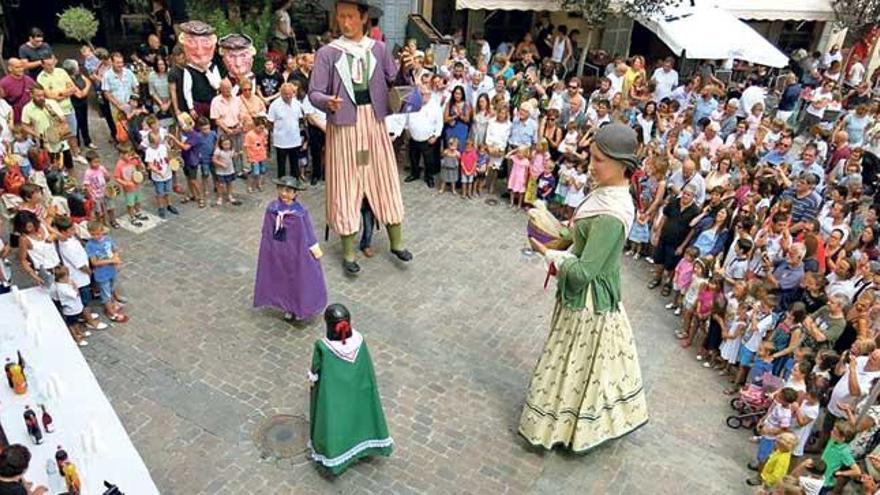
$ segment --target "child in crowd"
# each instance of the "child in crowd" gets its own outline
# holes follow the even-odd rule
[[[826,463],[821,459],[808,459],[801,460],[801,463],[792,470],[791,475],[798,480],[798,486],[802,491],[803,495],[820,495],[824,484],[824,473],[826,469]]]
[[[526,182],[529,168],[531,163],[528,146],[520,146],[509,152],[506,158],[510,160],[510,171],[508,181],[508,189],[510,193],[510,206],[521,208],[523,204],[523,198],[526,188]]]
[[[217,149],[214,152],[212,160],[217,180],[217,197],[215,205],[222,206],[222,198],[225,196],[228,202],[233,205],[237,206],[242,203],[233,196],[233,183],[236,177],[234,165],[234,158],[239,153],[234,150],[232,140],[226,136],[219,137]]]
[[[460,174],[462,186],[462,196],[471,199],[474,195],[474,181],[477,170],[478,153],[472,138],[469,138],[466,142],[465,149],[461,156],[461,167]]]
[[[812,384],[808,384],[806,390],[801,394],[801,401],[794,406],[793,411],[793,426],[792,431],[798,438],[798,443],[793,452],[793,456],[800,457],[804,456],[804,450],[808,442],[815,423],[820,413],[821,408],[820,403],[820,391]]]
[[[104,225],[99,222],[93,221],[88,224],[88,230],[91,237],[86,243],[85,247],[92,269],[94,281],[98,288],[100,302],[104,305],[105,313],[111,321],[123,323],[128,321],[128,316],[122,313],[122,304],[124,300],[119,296],[116,287],[117,266],[121,264],[120,253],[114,240],[107,235]]]
[[[477,196],[482,195],[483,189],[485,185],[487,172],[488,172],[490,161],[490,157],[487,146],[484,144],[479,146],[477,158],[476,168],[475,191]]]
[[[583,201],[586,196],[585,190],[587,183],[588,176],[587,172],[588,162],[585,160],[578,160],[575,171],[571,172],[567,178],[568,188],[565,200],[565,209],[564,218],[570,218],[574,211]]]
[[[745,281],[748,273],[751,253],[754,244],[749,238],[740,238],[735,242],[733,255],[723,263],[723,268],[719,267],[718,273],[723,277],[725,292],[729,291],[733,285],[740,281]]]
[[[549,207],[553,199],[556,183],[556,179],[553,173],[555,165],[550,159],[544,162],[544,170],[537,180],[537,199],[541,200]]]
[[[263,180],[267,171],[268,149],[268,134],[266,126],[266,119],[259,117],[254,120],[254,127],[245,134],[243,145],[249,166],[248,185],[247,191],[251,194],[254,190],[263,191]]]
[[[707,330],[708,323],[711,315],[714,303],[721,293],[721,289],[719,281],[716,277],[710,277],[702,286],[699,290],[697,296],[690,328],[687,329],[687,338],[681,347],[687,347],[694,342],[694,339],[700,336],[702,331]],[[697,354],[697,360],[702,360],[705,356],[701,349]]]
[[[830,439],[823,451],[821,458],[826,464],[823,486],[823,493],[830,493],[838,484],[842,485],[850,478],[857,478],[861,472],[859,465],[855,462],[849,443],[855,435],[855,427],[843,420],[838,420],[832,429]]]
[[[697,360],[704,359],[703,366],[705,368],[721,367],[722,363],[719,356],[719,349],[726,326],[726,307],[727,303],[720,289],[721,284],[716,276],[703,288],[705,289],[714,285],[718,287],[718,291],[712,300],[711,311],[706,325],[707,331],[707,335],[702,344],[700,351],[698,351]],[[698,310],[700,301],[698,299]]]
[[[149,218],[141,211],[141,204],[143,200],[142,185],[137,179],[143,180],[143,164],[132,145],[126,142],[119,145],[120,155],[114,170],[114,179],[122,188],[124,194],[127,212],[130,224],[136,227],[144,226],[142,221]]]
[[[691,281],[686,290],[682,299],[682,307],[683,313],[682,324],[682,328],[675,334],[677,338],[681,340],[684,347],[688,347],[690,342],[688,337],[694,314],[698,295],[703,286],[708,280],[710,274],[709,270],[712,262],[711,256],[706,258],[699,258],[694,261],[693,272]]]
[[[724,368],[721,374],[728,375],[733,375],[736,371],[743,332],[748,323],[748,313],[746,304],[738,304],[733,321],[726,320],[722,337],[723,341],[719,350]]]
[[[84,307],[77,289],[70,277],[68,267],[59,264],[54,270],[54,275],[55,281],[52,291],[59,302],[61,307],[61,313],[72,337],[77,344],[82,347],[87,346],[88,342],[84,339],[92,334],[90,331],[83,331],[80,320],[82,318]]]
[[[217,142],[218,134],[211,128],[210,121],[204,117],[199,117],[193,128],[183,133],[182,156],[184,160],[184,170],[190,195],[196,198],[200,208],[206,207],[206,199],[208,183],[208,178],[212,176],[212,157]],[[201,174],[201,180],[198,179]]]
[[[796,391],[790,388],[784,388],[774,396],[773,402],[765,416],[759,421],[758,431],[761,435],[758,445],[755,462],[748,465],[750,469],[761,472],[771,454],[775,448],[778,436],[783,433],[790,431],[792,424],[792,404],[797,401],[798,395]],[[789,451],[795,446],[793,442]]]
[[[737,392],[739,387],[744,384],[746,380],[756,376],[760,377],[765,367],[768,372],[772,369],[772,343],[763,341],[767,331],[773,326],[772,306],[767,303],[765,295],[760,293],[750,309],[748,324],[745,328],[742,338],[739,359],[740,366],[735,379],[733,387],[725,391],[728,396]]]
[[[70,218],[66,216],[55,217],[54,224],[55,228],[58,233],[57,250],[63,265],[67,268],[71,280],[78,292],[82,303],[86,309],[82,314],[82,318],[88,328],[95,330],[102,330],[107,328],[106,324],[98,320],[98,315],[89,311],[88,307],[92,300],[91,283],[91,271],[89,261],[89,257],[81,241],[77,236],[76,227]]]
[[[568,183],[571,176],[574,172],[573,165],[570,160],[563,158],[560,165],[554,197],[550,210],[558,216],[562,216],[566,220],[569,218],[565,216],[565,201],[569,188]]]
[[[758,478],[752,478],[747,480],[747,484],[753,486],[762,485],[766,488],[772,487],[779,483],[788,472],[790,465],[793,450],[797,443],[797,438],[792,432],[785,432],[778,435],[776,440],[775,447],[765,463]]]
[[[442,151],[441,166],[441,172],[439,178],[438,190],[440,194],[444,193],[448,184],[453,194],[456,194],[456,183],[458,180],[458,176],[460,165],[460,154],[458,150],[458,138],[449,138],[446,148]]]
[[[530,164],[528,170],[528,179],[526,185],[525,197],[523,202],[528,205],[533,205],[537,199],[537,184],[538,178],[544,171],[544,164],[551,159],[549,152],[549,145],[546,139],[541,139],[536,145],[531,157]]]
[[[88,165],[88,169],[83,172],[82,182],[94,204],[95,218],[102,223],[117,228],[121,227],[115,218],[115,211],[111,204],[111,199],[106,196],[106,186],[111,177],[109,172],[100,162],[100,158],[97,152],[91,150],[86,153],[86,158]]]
[[[170,203],[170,197],[172,182],[172,171],[168,159],[168,150],[166,145],[161,143],[159,135],[151,133],[148,137],[149,141],[149,145],[145,151],[145,161],[150,171],[151,178],[153,182],[158,208],[158,213],[159,217],[164,219],[166,216],[166,211],[175,215],[179,214],[178,210]]]
[[[664,307],[669,310],[674,310],[674,313],[677,317],[681,312],[681,306],[684,295],[688,290],[693,280],[696,261],[699,255],[699,251],[695,246],[690,246],[685,250],[684,255],[676,266],[673,278],[673,284],[674,296],[672,301]],[[642,243],[636,243],[639,245],[635,249],[640,249]]]
[[[29,134],[25,131],[23,126],[19,124],[13,128],[13,132],[12,153],[20,158],[19,164],[22,175],[26,178],[30,177],[33,168],[30,159],[30,154],[35,145],[34,141]]]

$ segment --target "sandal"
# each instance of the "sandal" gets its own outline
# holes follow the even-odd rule
[[[680,346],[684,349],[690,348],[691,344],[690,340],[685,339],[684,341],[680,343]]]
[[[666,297],[668,297],[671,293],[671,287],[667,285],[666,287],[665,285],[661,291],[661,296]]]
[[[206,203],[204,199],[200,199],[199,198],[198,203],[199,208],[204,208],[206,207]]]
[[[661,282],[659,279],[655,279],[650,282],[647,287],[649,289],[653,289],[659,286]]]
[[[124,323],[128,321],[129,320],[128,316],[122,313],[114,313],[116,314],[108,315],[108,319],[109,319],[114,322],[120,323]]]
[[[242,203],[240,200],[236,199],[232,198],[234,199],[229,200],[229,203],[235,206],[238,206],[242,204]]]
[[[117,229],[121,228],[121,225],[118,223],[119,222],[114,220],[114,221],[110,223],[110,224],[113,229]]]

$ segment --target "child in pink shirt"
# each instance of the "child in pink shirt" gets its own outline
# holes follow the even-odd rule
[[[670,309],[675,311],[676,316],[680,314],[681,310],[681,305],[684,294],[690,286],[693,278],[694,270],[694,263],[699,254],[699,250],[692,246],[686,249],[684,255],[675,268],[673,280],[673,288],[675,292],[674,298],[672,302],[666,305],[666,309]]]
[[[544,172],[546,162],[550,160],[549,149],[548,143],[545,139],[541,139],[537,144],[535,149],[532,154],[529,170],[525,196],[524,202],[529,205],[533,205],[537,199],[537,183],[538,179]]]
[[[461,170],[462,196],[468,198],[474,197],[474,181],[477,171],[478,152],[473,139],[469,138],[466,142],[466,146],[464,151],[461,156],[460,163]]]
[[[107,181],[110,179],[110,175],[106,168],[100,163],[99,155],[94,151],[89,151],[86,155],[89,168],[84,171],[82,181],[89,196],[94,203],[95,219],[106,225],[108,224],[114,228],[119,228],[120,226],[115,218],[115,213],[106,194]]]

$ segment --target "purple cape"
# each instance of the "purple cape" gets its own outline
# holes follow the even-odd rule
[[[323,311],[327,304],[327,291],[320,262],[313,257],[309,248],[317,243],[309,213],[305,206],[296,200],[288,206],[276,198],[269,204],[265,212],[254,292],[254,307],[268,306],[275,307],[294,314],[298,319],[306,319]],[[283,233],[276,234],[276,219],[280,212],[285,212],[283,219]]]

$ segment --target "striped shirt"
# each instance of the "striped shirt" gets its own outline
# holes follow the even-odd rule
[[[782,194],[782,198],[789,198],[792,202],[792,222],[796,223],[806,220],[813,220],[817,218],[822,201],[820,196],[815,190],[811,190],[809,194],[799,198],[794,187],[785,190]]]

